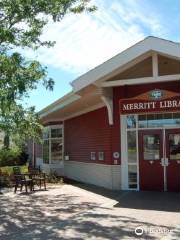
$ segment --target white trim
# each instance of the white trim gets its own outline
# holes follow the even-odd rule
[[[66,161],[69,163],[73,162],[72,163],[84,164],[88,164],[87,165],[91,164],[99,166],[103,166],[101,165],[106,166],[110,166],[110,164],[98,163],[93,162],[95,161],[90,162],[76,161],[70,160]],[[115,166],[120,166],[118,165],[112,165]]]
[[[59,165],[60,162],[64,162],[64,125],[62,124],[58,124],[60,125],[51,125],[44,127],[44,129],[48,129],[49,133],[49,137],[47,138],[43,138],[42,150],[42,154],[43,164],[52,165]],[[61,160],[57,163],[52,163],[51,148],[51,141],[55,139],[55,140],[58,139],[62,139],[62,160]],[[44,161],[43,156],[44,158],[43,147],[44,141],[48,141],[47,140],[49,141],[49,163],[44,163]],[[62,129],[62,137],[51,138],[51,129]]]
[[[113,93],[112,89],[108,88],[110,89],[105,88],[101,88],[102,90],[102,94],[101,98],[102,100],[105,104],[107,109],[108,115],[108,117],[109,125],[113,125]]]
[[[109,79],[114,77],[115,76],[132,67],[146,59],[150,57],[152,57],[152,52],[150,51],[151,52],[146,52],[146,53],[142,55],[137,58],[136,58],[129,62],[125,65],[124,65],[120,68],[119,68],[116,70],[108,74],[105,78],[98,80],[95,82],[93,84],[98,87],[101,87],[102,82],[104,82]]]
[[[71,93],[67,95],[62,98],[61,98],[57,101],[47,107],[39,112],[39,117],[42,118],[55,111],[59,110],[81,98],[82,97],[78,95],[73,93],[73,94]]]
[[[121,150],[122,154],[121,161],[121,177],[122,189],[125,190],[134,190],[139,191],[140,189],[139,169],[139,139],[138,135],[139,131],[156,130],[162,130],[162,134],[164,130],[173,129],[180,129],[180,124],[172,125],[164,125],[163,127],[145,128],[139,128],[138,125],[138,115],[140,114],[133,114],[136,118],[136,128],[127,128],[126,123],[126,119],[127,115],[122,115],[121,118]],[[137,162],[135,163],[128,163],[128,159],[127,142],[127,132],[131,132],[132,131],[136,132],[136,138],[137,158]],[[131,165],[137,166],[137,189],[133,189],[129,188],[128,183],[128,166]],[[123,143],[122,141],[123,139]]]
[[[92,106],[81,111],[75,112],[77,113],[72,114],[65,118],[62,118],[62,122],[63,121],[76,117],[92,111],[99,109],[106,106],[105,105],[102,101],[102,103],[100,103],[96,105]]]
[[[53,112],[63,108],[66,106],[79,99],[78,91],[91,84],[107,87],[116,86],[135,84],[147,83],[156,82],[176,80],[179,80],[180,78],[178,75],[171,75],[156,77],[158,72],[158,67],[156,63],[157,59],[157,54],[168,56],[175,59],[180,59],[180,44],[176,43],[166,40],[154,37],[148,37],[141,41],[100,65],[94,69],[81,76],[75,80],[71,83],[73,87],[73,92],[69,93],[52,104],[45,108],[39,112],[40,118],[42,118]],[[121,80],[107,82],[100,84],[109,78],[114,76],[114,74],[118,72],[118,73],[142,59],[146,56],[152,55],[152,52],[156,52],[154,56],[153,71],[154,77],[133,79]]]
[[[161,54],[165,54],[171,56],[173,56],[179,59],[180,57],[180,45],[177,43],[162,39],[154,37],[148,37],[141,41],[139,42],[133,46],[124,51],[92,70],[88,72],[72,82],[72,84],[74,92],[76,92],[85,87],[88,85],[95,83],[96,81],[100,79],[105,78],[105,76],[123,66],[128,63],[134,59],[139,57],[145,53],[151,51],[159,52]]]
[[[71,92],[50,105],[39,112],[40,118],[42,118],[53,112],[63,108],[66,106],[79,99],[78,91],[91,84],[99,86],[100,83],[104,81],[111,77],[113,77],[115,73],[120,72],[127,68],[127,67],[132,65],[150,54],[152,55],[152,52],[156,52],[154,59],[154,76],[156,76],[158,71],[157,66],[155,63],[156,62],[157,54],[168,56],[175,59],[180,59],[180,44],[166,40],[154,37],[148,37],[139,42],[102,64],[98,66],[94,69],[81,76],[75,80],[71,83],[73,87],[73,92]],[[127,84],[138,84],[145,83],[166,81],[175,80],[179,80],[179,77],[177,78],[178,75],[173,75],[169,76],[168,76],[132,79],[112,81],[111,82],[103,83],[102,86],[107,87],[115,86],[119,86]]]
[[[49,125],[48,127],[52,129],[62,128],[63,126],[63,124],[57,124],[55,125]]]
[[[137,167],[137,189],[139,192],[140,188],[140,183],[139,179],[140,181],[139,174],[139,135],[138,122],[139,118],[138,120],[138,115],[136,115],[136,146],[137,150],[136,148],[137,154],[137,163],[136,161]]]
[[[152,67],[153,77],[158,77],[158,54],[157,53],[153,53],[152,56]]]
[[[120,128],[121,144],[121,184],[122,190],[127,190],[128,188],[128,172],[127,155],[127,145],[126,140],[127,142],[126,133],[126,117],[125,115],[121,115],[120,118]]]
[[[90,152],[90,160],[95,161],[96,159],[96,152],[92,151],[94,152]]]
[[[162,82],[173,81],[180,80],[180,74],[176,74],[172,75],[167,75],[155,77],[148,77],[140,78],[128,79],[116,80],[105,82],[104,82],[100,85],[103,87],[111,87],[127,85],[133,85],[140,84],[153,83]]]
[[[110,97],[102,96],[101,98],[102,100],[105,104],[107,108],[108,114],[109,125],[113,125],[113,102],[111,98]]]

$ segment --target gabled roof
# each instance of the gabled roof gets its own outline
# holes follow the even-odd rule
[[[80,90],[90,84],[92,84],[99,80],[104,78],[105,76],[123,66],[131,61],[136,58],[150,51],[153,51],[161,53],[167,55],[172,56],[176,58],[180,58],[180,44],[167,40],[158,38],[156,37],[150,36],[148,37],[129,48],[120,53],[102,64],[93,69],[76,79],[71,83],[74,91],[76,92]]]
[[[148,52],[154,51],[164,55],[170,56],[174,58],[180,59],[180,44],[168,40],[162,39],[155,37],[150,36],[139,42],[115,56],[93,69],[76,79],[71,83],[73,90],[72,92],[66,95],[50,105],[43,109],[39,113],[41,118],[49,114],[56,111],[68,106],[81,98],[78,94],[82,89],[92,84],[96,84],[100,81],[106,80],[106,78],[109,74],[114,72],[118,69],[123,68],[127,64],[137,58]]]

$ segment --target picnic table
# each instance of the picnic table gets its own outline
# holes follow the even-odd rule
[[[16,167],[14,168],[13,168],[15,184],[14,192],[16,193],[16,192],[19,186],[21,192],[23,188],[25,185],[25,190],[27,194],[28,190],[28,186],[31,192],[35,190],[35,185],[36,185],[41,189],[43,184],[44,190],[46,190],[46,178],[45,173],[42,173],[34,169],[27,173],[22,173],[20,172],[20,168]]]

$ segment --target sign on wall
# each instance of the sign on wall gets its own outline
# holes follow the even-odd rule
[[[120,102],[120,113],[123,114],[129,114],[142,113],[155,112],[176,111],[180,111],[180,94],[164,90],[163,90],[156,89],[149,92],[140,95],[134,98],[125,99],[121,99]]]

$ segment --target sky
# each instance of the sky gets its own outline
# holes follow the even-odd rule
[[[34,58],[40,61],[42,65],[47,66],[48,70],[48,76],[53,78],[55,82],[54,90],[51,92],[46,90],[40,85],[37,90],[30,92],[30,98],[26,101],[28,106],[36,106],[36,110],[38,111],[50,104],[72,90],[70,83],[81,75],[112,57],[141,40],[150,35],[171,40],[176,42],[180,42],[180,0],[102,0],[91,0],[99,9],[93,13],[84,13],[77,15],[68,15],[59,23],[50,22],[45,28],[41,39],[56,41],[54,48],[42,48],[35,52],[27,49],[24,53],[27,58]]]

